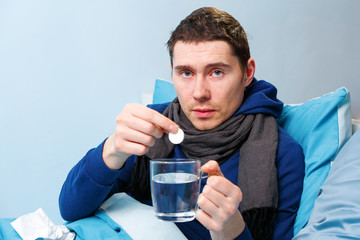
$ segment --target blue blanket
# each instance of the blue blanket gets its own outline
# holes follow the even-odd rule
[[[16,219],[14,218],[3,218],[5,219],[0,219],[0,239],[3,240],[20,240],[23,239],[19,236],[10,223]]]
[[[76,236],[75,240],[96,240],[100,239],[117,240],[131,240],[132,238],[115,222],[109,217],[101,210],[98,210],[94,216],[89,217],[65,224],[68,229],[76,233]],[[3,240],[23,240],[19,235],[14,229],[10,223],[16,219],[13,218],[5,218],[0,220],[0,239]]]

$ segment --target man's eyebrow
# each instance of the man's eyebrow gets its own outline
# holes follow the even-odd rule
[[[178,65],[174,67],[174,70],[178,70],[177,71],[186,69],[192,71],[194,71],[194,67],[193,69],[190,65]]]
[[[218,67],[227,68],[231,68],[231,67],[230,65],[223,62],[215,62],[217,63],[212,63],[207,65],[206,67],[209,68],[214,68]]]
[[[214,68],[218,67],[225,68],[231,68],[231,66],[230,65],[223,62],[214,62],[216,63],[211,63],[207,65],[206,64],[206,68]],[[178,65],[174,67],[174,70],[181,70],[186,69],[192,71],[194,71],[194,68],[189,65]]]

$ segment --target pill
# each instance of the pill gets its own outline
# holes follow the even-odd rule
[[[168,135],[170,142],[172,142],[174,144],[179,144],[183,141],[184,137],[184,134],[183,130],[179,128],[177,132],[175,133],[169,133],[169,137]]]

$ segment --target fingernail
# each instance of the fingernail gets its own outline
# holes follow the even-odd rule
[[[176,129],[176,125],[172,124],[169,126],[169,132],[171,132]]]

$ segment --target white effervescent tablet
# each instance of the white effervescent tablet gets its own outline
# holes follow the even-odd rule
[[[174,144],[179,144],[183,141],[184,137],[184,133],[182,129],[179,128],[177,132],[178,133],[169,133],[169,138],[170,142],[172,142]]]

